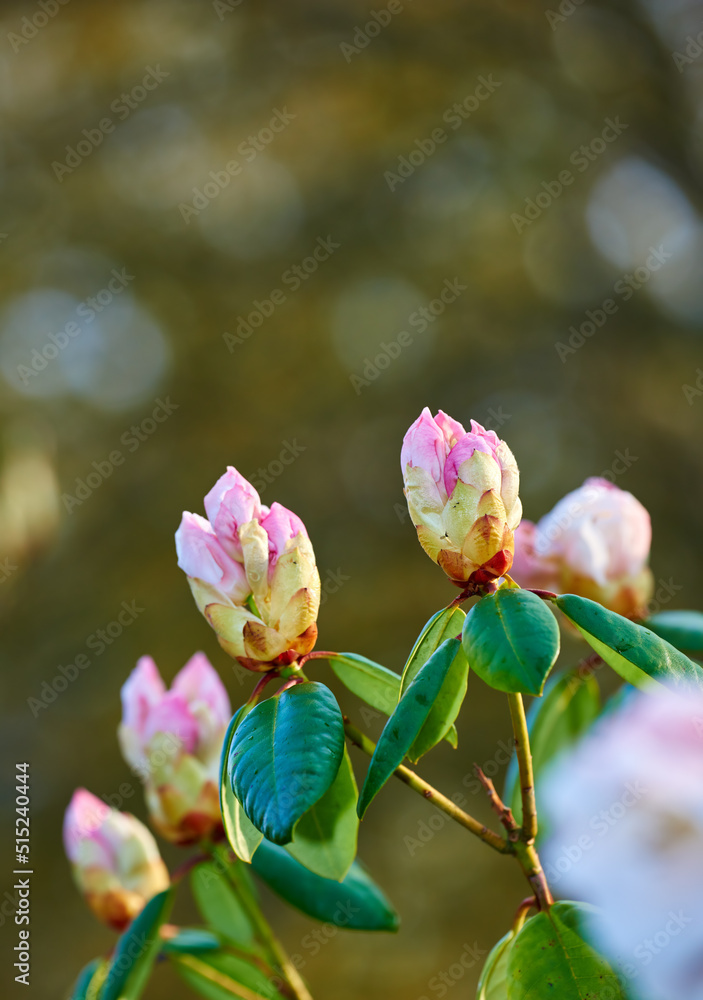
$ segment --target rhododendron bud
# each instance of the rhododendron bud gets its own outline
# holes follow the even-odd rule
[[[147,656],[141,658],[122,689],[123,719],[117,731],[124,758],[144,782],[146,799],[153,825],[168,839],[179,844],[194,843],[219,832],[221,825],[219,798],[219,763],[224,735],[232,713],[228,696],[218,675],[204,654],[196,653],[176,676],[168,691],[153,660]]]
[[[81,787],[76,790],[65,813],[63,836],[66,853],[71,863],[75,880],[90,907],[99,919],[118,931],[124,930],[154,895],[166,889],[171,881],[152,834],[135,816],[117,811]]]
[[[602,478],[590,478],[579,488],[566,496],[536,524],[523,520],[515,535],[515,555],[512,576],[523,587],[573,593],[595,600],[614,611],[628,617],[641,616],[653,590],[653,577],[647,565],[651,542],[651,521],[648,513],[635,497]]]
[[[269,508],[261,504],[257,491],[231,466],[205,498],[206,518],[185,512],[176,536],[179,566],[186,572],[196,603],[215,630],[222,647],[245,666],[255,670],[266,670],[277,664],[288,663],[313,649],[317,636],[317,617],[320,601],[320,581],[313,550],[305,526],[299,517],[276,502]]]
[[[703,697],[699,691],[632,693],[620,708],[605,715],[575,750],[563,755],[543,777],[541,792],[549,817],[550,841],[541,853],[551,889],[562,897],[585,900],[602,909],[608,923],[594,922],[591,930],[595,945],[612,958],[641,1000],[703,1000],[703,731]]]
[[[245,602],[251,591],[242,564],[228,555],[209,522],[200,515],[185,512],[176,537],[179,565],[187,573],[193,594],[199,606],[206,606],[210,601],[225,598],[229,601],[240,604]]]
[[[405,435],[401,455],[401,465],[409,511],[421,544],[430,557],[441,566],[454,583],[463,587],[468,583],[487,584],[509,571],[513,556],[513,533],[520,521],[522,509],[518,496],[519,476],[517,464],[508,446],[492,431],[487,431],[472,419],[470,432],[440,410],[435,419],[426,407]]]

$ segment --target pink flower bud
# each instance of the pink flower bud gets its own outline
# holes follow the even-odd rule
[[[266,670],[276,663],[289,662],[312,649],[317,637],[316,621],[320,600],[320,581],[313,550],[305,526],[298,516],[275,502],[271,508],[261,505],[256,490],[231,466],[204,500],[209,521],[195,514],[184,513],[176,538],[179,566],[186,572],[197,605],[215,630],[222,648],[252,670]]]
[[[518,496],[519,472],[514,458],[506,443],[472,419],[469,433],[459,423],[440,411],[435,419],[426,407],[405,435],[401,455],[401,463],[409,512],[416,527],[421,545],[434,561],[440,565],[455,584],[464,587],[468,582],[487,583],[509,571],[513,555],[513,533],[520,521],[522,508]]]
[[[305,526],[300,518],[295,514],[274,501],[269,511],[260,521],[261,526],[266,532],[268,538],[269,560],[269,578],[271,578],[279,557],[303,544],[308,547],[310,543]]]
[[[567,495],[535,525],[524,521],[515,535],[515,556],[512,575],[521,586],[578,594],[600,602],[612,610],[629,617],[640,616],[653,591],[653,577],[647,565],[651,541],[651,521],[648,513],[635,497],[602,478],[590,478],[578,489]]]
[[[228,467],[227,471],[217,482],[204,499],[204,505],[208,519],[223,547],[234,558],[242,562],[242,550],[239,538],[239,530],[244,523],[260,518],[262,507],[258,493],[252,485],[233,467]]]
[[[180,844],[194,843],[218,831],[221,825],[219,802],[219,763],[223,737],[231,715],[229,698],[218,675],[203,653],[196,653],[176,676],[170,690],[166,690],[154,661],[149,657],[142,657],[122,689],[123,716],[118,735],[124,757],[144,782],[147,802],[153,824],[167,839]]]
[[[243,603],[251,591],[243,566],[229,555],[206,519],[198,515],[184,512],[181,524],[176,535],[176,542],[179,567],[185,571],[189,579],[197,580],[201,588],[211,593],[221,594],[234,603]]]
[[[558,896],[590,902],[601,910],[608,923],[594,922],[592,930],[596,947],[615,960],[643,997],[703,1000],[703,698],[698,690],[632,693],[620,708],[606,714],[576,748],[568,752],[545,772],[540,792],[549,822],[550,840],[540,852],[551,888]]]
[[[77,789],[66,811],[63,830],[65,850],[71,863],[75,880],[90,907],[98,918],[117,931],[123,931],[154,895],[168,887],[170,879],[152,834],[136,817],[113,809],[84,789]]]

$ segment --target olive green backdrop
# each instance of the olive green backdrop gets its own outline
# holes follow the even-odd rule
[[[200,648],[220,670],[236,708],[252,685],[220,650],[176,566],[173,537],[183,509],[202,512],[202,497],[229,463],[255,480],[266,504],[276,499],[302,515],[313,538],[326,595],[320,614],[320,648],[353,649],[398,670],[424,620],[454,594],[417,543],[403,506],[399,453],[403,432],[425,404],[495,428],[517,454],[526,516],[536,518],[588,475],[607,473],[649,507],[654,521],[653,566],[661,605],[692,608],[700,601],[701,465],[703,284],[700,272],[703,63],[695,37],[703,23],[699,5],[657,3],[545,4],[525,0],[368,4],[351,0],[67,3],[6,3],[0,13],[0,412],[0,604],[2,611],[3,891],[12,893],[10,828],[15,760],[30,760],[33,801],[33,997],[61,997],[82,964],[109,946],[113,936],[93,919],[73,887],[61,844],[61,816],[75,786],[83,785],[143,817],[145,808],[116,747],[120,687],[140,654],[151,653],[168,679]],[[320,999],[472,997],[483,952],[505,931],[525,890],[518,872],[398,784],[379,797],[362,826],[360,853],[402,913],[397,937],[344,934],[315,942],[312,924],[267,895],[266,910]],[[510,729],[506,706],[473,678],[460,721],[460,749],[441,746],[421,766],[428,777],[483,817],[489,815],[468,777],[474,759],[496,770]],[[160,969],[148,993],[154,1000],[187,994],[168,969]],[[339,691],[345,710],[374,736],[380,724]],[[3,959],[9,970],[14,933],[4,905]],[[100,638],[126,602],[136,609]],[[91,664],[77,674],[70,666],[82,652]]]

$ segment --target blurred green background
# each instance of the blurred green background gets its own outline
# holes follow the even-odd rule
[[[75,785],[109,797],[131,778],[116,745],[120,687],[140,654],[151,653],[169,680],[197,648],[207,651],[239,705],[252,683],[220,650],[176,566],[173,537],[183,509],[202,512],[202,497],[229,463],[303,517],[313,538],[326,596],[320,614],[320,648],[356,650],[399,671],[419,628],[454,593],[418,545],[403,506],[399,453],[403,432],[425,404],[495,428],[520,463],[525,516],[537,518],[587,476],[610,471],[649,508],[654,522],[653,565],[661,603],[693,608],[700,600],[701,464],[703,285],[703,73],[701,4],[678,0],[546,5],[528,0],[402,0],[402,10],[348,0],[67,3],[4,3],[0,18],[0,297],[0,603],[2,608],[3,878],[11,899],[13,857],[9,838],[15,760],[30,760],[33,795],[33,988],[36,997],[60,997],[82,965],[112,942],[75,892],[59,838],[63,812]],[[504,933],[525,890],[516,867],[447,823],[419,848],[435,813],[400,784],[376,801],[362,827],[361,854],[402,913],[398,937],[338,933],[316,951],[304,942],[312,924],[269,896],[265,908],[320,999],[472,997],[481,961],[444,987],[435,977],[459,961],[466,945],[486,951]],[[420,768],[447,793],[464,793],[470,812],[489,818],[483,802],[464,782],[473,761],[491,762],[510,733],[506,705],[473,678],[460,722],[460,748],[439,747]],[[49,704],[31,702],[82,652],[92,663]],[[142,609],[120,635],[96,637],[121,611],[122,601]],[[166,968],[148,989],[154,999],[187,994]],[[380,726],[339,690],[345,710],[374,736]],[[9,970],[15,935],[5,905],[3,958]],[[431,306],[447,282],[461,285],[453,303]],[[177,407],[161,424],[150,419],[159,399]],[[140,789],[121,804],[144,818]]]

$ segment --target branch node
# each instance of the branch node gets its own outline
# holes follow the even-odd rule
[[[481,823],[441,792],[429,784],[411,769],[400,764],[393,773],[396,777],[426,799],[432,801],[434,805],[497,851],[504,854],[515,854],[514,846],[496,832]],[[376,746],[369,738],[364,735],[351,723],[345,720],[345,732],[348,739],[369,756],[373,756]]]
[[[519,829],[510,808],[505,805],[497,793],[494,784],[491,779],[486,776],[482,769],[478,764],[474,763],[474,771],[478,779],[485,789],[492,807],[499,817],[502,824],[508,833],[508,839],[514,843],[519,839]]]

